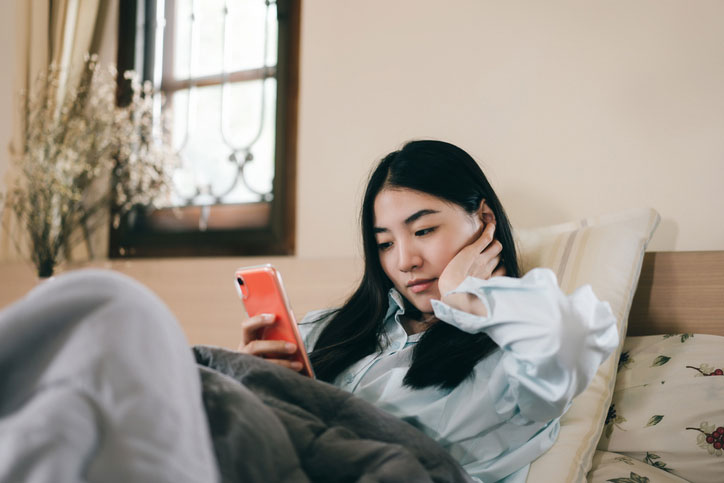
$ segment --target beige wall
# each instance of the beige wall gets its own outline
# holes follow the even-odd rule
[[[721,187],[724,180],[724,2],[699,0],[691,2],[652,0],[577,1],[383,0],[309,0],[304,3],[299,148],[299,253],[305,255],[348,255],[356,245],[355,218],[363,181],[371,162],[409,138],[434,137],[458,143],[478,159],[492,179],[514,223],[524,228],[642,205],[654,206],[664,218],[650,248],[658,250],[724,249],[724,200]]]
[[[303,257],[349,256],[358,253],[357,214],[363,183],[374,161],[409,138],[429,137],[448,140],[465,148],[482,163],[517,226],[531,227],[644,205],[656,207],[664,220],[650,247],[655,250],[724,249],[724,198],[720,195],[724,174],[724,4],[718,0],[687,2],[677,0],[541,1],[423,0],[307,0],[303,2],[298,168],[298,254]],[[0,174],[7,165],[6,142],[11,121],[8,102],[13,72],[5,68],[0,75]],[[11,39],[15,5],[21,0],[0,2],[0,31]],[[5,66],[13,66],[13,41],[0,43],[0,55]],[[112,39],[104,51],[113,53]]]

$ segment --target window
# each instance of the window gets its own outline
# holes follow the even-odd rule
[[[299,27],[299,0],[133,0],[120,2],[118,62],[119,71],[133,69],[152,82],[165,100],[163,108],[171,113],[171,139],[182,163],[173,176],[173,195],[165,208],[137,210],[124,217],[119,226],[111,228],[110,257],[292,254],[294,247],[294,224],[296,121]]]

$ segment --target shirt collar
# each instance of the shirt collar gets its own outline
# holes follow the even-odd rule
[[[395,288],[391,288],[388,293],[388,309],[385,317],[384,328],[385,335],[388,341],[399,350],[408,342],[408,337],[401,323],[401,318],[405,313],[405,309],[404,300],[402,296]]]
[[[385,318],[395,315],[403,315],[405,312],[405,307],[403,297],[394,287],[389,289],[388,296],[388,310]]]

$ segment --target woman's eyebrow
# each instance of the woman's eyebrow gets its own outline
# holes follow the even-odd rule
[[[431,214],[439,213],[439,211],[430,209],[424,209],[416,212],[407,218],[406,218],[404,222],[407,226],[408,225],[414,222],[423,216]]]
[[[414,222],[420,218],[427,215],[439,213],[439,211],[430,209],[423,209],[414,213],[404,220],[404,224],[408,225]],[[374,234],[388,232],[389,230],[383,227],[374,227],[373,230]]]

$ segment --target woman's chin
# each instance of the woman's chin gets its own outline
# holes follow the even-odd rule
[[[423,295],[417,296],[411,300],[412,304],[421,312],[424,314],[431,314],[434,312],[432,306],[432,299],[439,299],[439,296],[433,295]]]

